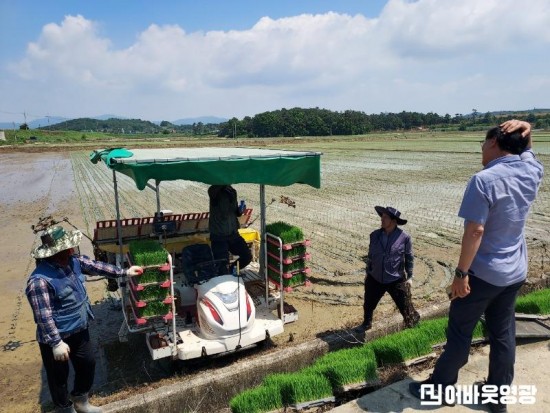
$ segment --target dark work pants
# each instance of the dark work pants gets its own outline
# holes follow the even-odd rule
[[[524,281],[505,287],[497,287],[471,275],[469,279],[471,293],[463,298],[457,298],[452,301],[450,307],[447,334],[447,341],[444,351],[436,363],[432,377],[435,384],[452,385],[457,382],[459,369],[467,363],[474,329],[481,316],[485,314],[486,325],[488,332],[490,344],[489,369],[487,384],[498,385],[511,385],[514,374],[515,352],[515,302],[520,288]]]
[[[412,301],[411,289],[409,284],[401,280],[395,282],[384,284],[378,282],[372,277],[367,276],[365,282],[364,309],[364,323],[368,324],[372,323],[373,313],[383,295],[388,292],[397,306],[404,319],[406,327],[416,324],[420,317],[414,308]]]
[[[228,260],[230,251],[234,255],[238,255],[239,269],[242,270],[252,261],[252,255],[248,246],[243,238],[238,233],[232,236],[222,239],[211,239],[211,247],[214,260]]]
[[[75,395],[81,395],[89,392],[93,384],[95,372],[95,360],[88,330],[74,334],[63,340],[70,348],[69,356],[75,372],[74,384],[72,394]],[[69,373],[69,362],[61,361],[55,361],[52,348],[46,344],[39,343],[41,354],[47,377],[48,384],[53,403],[57,407],[64,407],[70,404],[67,384]]]

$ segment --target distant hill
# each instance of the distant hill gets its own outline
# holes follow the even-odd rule
[[[155,134],[160,133],[167,134],[175,132],[193,136],[217,133],[219,128],[218,124],[210,124],[176,125],[166,121],[162,121],[158,124],[149,121],[138,119],[122,119],[109,117],[108,119],[88,118],[82,118],[67,120],[53,125],[39,128],[42,130],[73,131],[88,132],[96,132],[120,134],[132,135],[137,134]]]
[[[129,118],[116,115],[112,114],[106,114],[98,116],[97,116],[90,118],[93,119],[99,120],[118,119],[129,119]]]
[[[71,119],[54,116],[46,117],[27,122],[30,129],[44,128],[73,120],[78,121],[79,119],[83,119],[105,121],[112,119],[123,120],[129,120],[133,121],[132,119],[112,114],[105,114],[100,116],[81,118]],[[202,116],[204,117],[186,118],[179,119],[170,123],[173,125],[180,126],[191,125],[201,123],[204,125],[211,124],[220,124],[228,121],[229,119],[211,116]],[[18,129],[22,122],[0,122],[0,129]],[[153,124],[160,125],[161,121],[152,121]],[[62,125],[61,129],[66,129],[66,125]],[[88,128],[92,130],[96,128]]]
[[[67,120],[52,126],[42,127],[39,129],[50,130],[60,130],[83,131],[81,132],[92,131],[114,133],[125,133],[129,134],[138,133],[157,133],[162,131],[161,127],[149,121],[144,121],[140,119],[123,119],[110,117],[106,119],[92,118],[82,118]]]
[[[490,113],[495,116],[500,116],[518,114],[527,114],[531,113],[536,114],[543,114],[550,113],[550,109],[538,109],[534,108],[534,109],[527,110],[511,111],[494,111]]]
[[[172,124],[177,125],[190,125],[201,122],[201,123],[206,124],[218,124],[223,123],[228,121],[228,119],[224,118],[217,117],[211,116],[202,116],[204,117],[188,118],[179,119],[177,120],[172,122]]]
[[[0,122],[0,130],[4,130],[17,129],[19,128],[20,123],[14,122]]]
[[[68,120],[65,118],[52,116],[48,117],[41,118],[28,122],[29,129],[35,129],[41,127],[53,125]],[[0,129],[19,129],[19,126],[24,122],[0,122]]]

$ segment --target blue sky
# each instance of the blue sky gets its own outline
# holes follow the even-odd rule
[[[475,107],[479,112],[550,107],[550,3],[546,0],[416,0],[332,0],[237,0],[233,1],[57,0],[0,0],[0,121],[21,123],[25,113],[28,121],[46,116],[58,116],[70,118],[108,114],[151,120],[173,120],[196,116],[243,117],[269,110],[297,107],[317,107],[341,111],[350,109],[371,113],[408,111],[469,114]]]

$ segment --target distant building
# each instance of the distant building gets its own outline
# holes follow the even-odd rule
[[[6,140],[5,133],[3,130],[0,130],[0,140],[6,141],[4,140]]]

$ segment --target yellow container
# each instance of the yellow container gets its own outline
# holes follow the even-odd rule
[[[251,228],[242,228],[238,230],[239,233],[245,241],[247,243],[251,243],[255,241],[260,241],[260,235],[259,231],[256,230]]]

